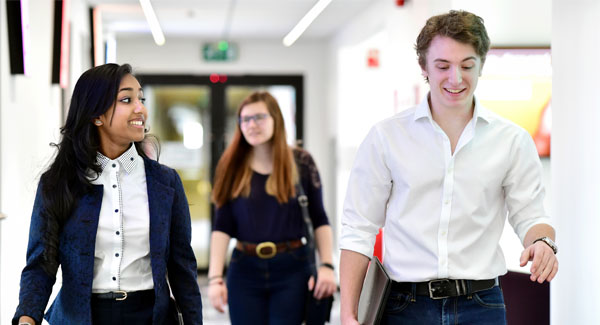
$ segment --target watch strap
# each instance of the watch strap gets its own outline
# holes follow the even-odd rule
[[[553,251],[554,254],[556,254],[558,249],[556,245],[549,237],[545,236],[534,240],[533,243],[533,244],[539,241],[541,241],[548,245]]]

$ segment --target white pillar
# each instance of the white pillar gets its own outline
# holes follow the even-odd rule
[[[552,93],[553,117],[551,154],[552,158],[553,218],[557,232],[559,271],[556,279],[551,284],[551,320],[553,324],[597,324],[597,315],[600,304],[600,251],[598,241],[600,229],[600,67],[597,60],[600,49],[600,36],[598,32],[600,19],[600,0],[553,0],[552,35],[553,86]]]

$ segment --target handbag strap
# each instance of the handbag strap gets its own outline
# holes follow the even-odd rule
[[[307,245],[309,249],[309,259],[314,266],[316,264],[315,251],[314,228],[309,214],[308,207],[309,202],[307,197],[299,180],[296,184],[297,200],[301,208],[302,215],[304,222],[305,233],[307,238]]]

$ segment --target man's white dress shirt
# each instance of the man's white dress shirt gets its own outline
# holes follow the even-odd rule
[[[114,291],[135,291],[152,289],[154,285],[150,261],[149,221],[149,210],[145,168],[143,159],[133,145],[119,157],[112,160],[99,153],[97,159],[103,171],[97,180],[92,181],[93,184],[103,185],[103,195],[95,246],[94,273],[93,277],[92,292],[99,293]]]
[[[524,129],[484,108],[476,100],[473,117],[461,134],[453,155],[449,139],[432,117],[426,97],[421,104],[376,124],[359,147],[350,177],[343,209],[341,247],[371,257],[378,228],[384,227],[384,265],[393,280],[401,282],[417,282],[435,279],[490,279],[506,273],[507,269],[499,241],[507,218],[521,240],[533,225],[541,223],[550,224],[543,207],[544,189],[542,182],[542,167],[532,138]]]

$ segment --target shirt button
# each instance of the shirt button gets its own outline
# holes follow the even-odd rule
[[[120,235],[120,231],[116,231],[116,235]]]
[[[116,281],[116,277],[113,276],[112,279],[114,281]]]
[[[129,159],[132,161],[135,159],[132,157]]]
[[[115,184],[111,186],[114,188],[117,188],[117,185]]]
[[[115,168],[116,166],[116,164],[112,164],[112,167]]]
[[[117,209],[115,209],[115,213],[118,213],[119,210]]]
[[[115,256],[118,257],[119,257],[119,253],[116,253]]]

